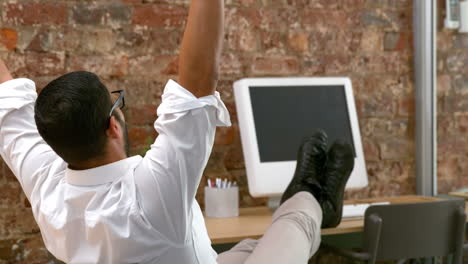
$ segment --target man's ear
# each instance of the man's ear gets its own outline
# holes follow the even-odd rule
[[[107,136],[111,138],[119,138],[121,133],[120,130],[121,130],[118,120],[114,117],[116,116],[111,116],[110,119],[109,123],[109,127],[106,131]]]

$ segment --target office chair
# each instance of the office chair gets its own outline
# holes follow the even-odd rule
[[[322,246],[340,255],[357,260],[365,261],[372,264],[378,261],[398,260],[402,263],[409,259],[417,259],[453,255],[453,263],[462,264],[466,216],[464,208],[465,204],[464,200],[446,200],[423,203],[385,205],[371,206],[366,210],[363,237],[363,249],[358,251],[340,248],[324,244]]]

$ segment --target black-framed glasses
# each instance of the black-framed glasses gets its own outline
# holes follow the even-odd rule
[[[112,116],[113,111],[117,108],[124,109],[125,105],[125,98],[124,100],[125,95],[125,91],[123,90],[119,90],[111,92],[113,94],[117,94],[118,92],[119,96],[118,98],[112,107],[110,112],[109,117]]]

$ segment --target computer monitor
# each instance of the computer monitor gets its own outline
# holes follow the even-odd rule
[[[347,189],[363,188],[368,184],[366,168],[351,81],[347,78],[253,78],[240,80],[234,83],[234,91],[240,131],[250,194],[255,197],[277,197],[282,195],[292,178],[296,167],[297,152],[303,139],[318,129],[323,129],[328,135],[330,145],[335,139],[344,139],[353,146],[355,157],[355,167],[346,185]]]

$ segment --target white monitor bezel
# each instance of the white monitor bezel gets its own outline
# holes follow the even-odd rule
[[[234,83],[234,92],[244,157],[248,180],[249,192],[254,197],[269,197],[280,196],[284,191],[292,178],[296,165],[296,161],[270,162],[261,163],[260,160],[256,133],[250,96],[249,87],[254,86],[310,86],[333,85],[344,85],[347,103],[356,154],[355,165],[354,169],[346,186],[346,189],[354,189],[363,188],[368,185],[367,173],[361,139],[361,135],[357,115],[351,80],[345,77],[314,77],[312,78],[252,78],[242,79]]]

